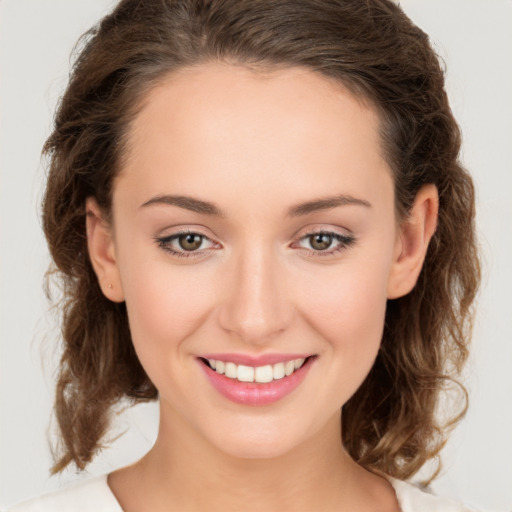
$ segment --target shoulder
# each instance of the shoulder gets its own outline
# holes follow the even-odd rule
[[[59,490],[19,504],[8,510],[8,512],[118,512],[122,512],[121,508],[110,489],[107,483],[107,476],[103,475],[64,488]]]
[[[413,484],[393,478],[388,478],[395,491],[402,512],[478,512],[477,510],[450,498],[444,498],[433,495]]]

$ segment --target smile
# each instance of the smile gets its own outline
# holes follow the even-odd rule
[[[273,361],[267,357],[265,361],[252,362],[247,360],[241,361],[237,364],[233,361],[227,361],[218,357],[202,357],[198,358],[201,367],[211,385],[223,396],[233,402],[244,405],[259,406],[271,404],[285,397],[297,388],[305,378],[309,369],[318,357],[313,355],[304,357],[295,357],[291,359],[280,357],[280,361]]]
[[[273,365],[267,365],[254,367],[240,364],[240,366],[232,362],[225,362],[221,360],[209,359],[208,362],[209,366],[219,374],[224,375],[231,379],[235,379],[241,382],[246,382],[267,383],[287,377],[293,374],[295,370],[300,369],[305,361],[304,357],[284,362],[280,362]]]

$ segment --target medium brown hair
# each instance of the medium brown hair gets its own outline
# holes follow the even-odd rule
[[[343,406],[342,440],[352,458],[368,469],[404,479],[412,475],[428,460],[437,457],[451,427],[462,417],[466,408],[466,391],[460,384],[460,408],[441,423],[436,410],[449,382],[455,384],[468,354],[472,304],[480,278],[474,230],[474,191],[471,179],[458,160],[461,138],[444,90],[444,72],[426,36],[393,2],[386,0],[122,0],[112,12],[82,37],[68,86],[57,110],[54,130],[43,149],[49,160],[49,173],[43,208],[44,229],[55,265],[52,273],[63,285],[62,319],[63,349],[56,394],[56,412],[62,440],[53,471],[58,472],[72,462],[82,470],[101,446],[101,440],[108,430],[113,406],[125,398],[136,401],[156,399],[157,391],[138,361],[132,344],[125,305],[112,302],[104,297],[88,257],[85,228],[85,198],[93,196],[108,217],[110,211],[113,181],[121,167],[130,125],[148,91],[174,70],[207,62],[228,62],[260,69],[302,66],[336,81],[375,107],[379,114],[382,144],[394,177],[398,218],[405,218],[420,187],[428,182],[437,185],[440,205],[438,225],[416,287],[405,297],[388,301],[382,345],[374,365],[358,392]]]

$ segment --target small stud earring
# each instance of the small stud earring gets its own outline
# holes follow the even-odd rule
[[[114,288],[113,287],[113,286],[110,282],[108,285],[109,290],[110,289]]]

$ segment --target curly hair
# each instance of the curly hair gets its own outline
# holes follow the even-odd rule
[[[450,109],[444,86],[444,70],[425,33],[415,26],[393,1],[379,0],[123,0],[100,23],[82,36],[68,85],[56,113],[54,129],[43,148],[50,164],[43,206],[43,224],[54,264],[48,275],[58,279],[63,288],[62,311],[63,352],[58,377],[55,409],[61,440],[52,472],[59,472],[71,463],[83,470],[98,450],[110,423],[114,405],[125,398],[134,402],[157,398],[158,393],[139,362],[133,348],[125,305],[109,301],[102,293],[88,256],[85,226],[85,200],[92,195],[108,217],[111,207],[113,181],[123,164],[129,129],[147,93],[174,70],[207,62],[227,62],[262,69],[302,66],[340,83],[379,112],[382,146],[394,177],[397,218],[405,219],[422,184],[436,184],[440,203],[438,225],[416,286],[406,297],[388,301],[382,343],[376,361],[364,383],[342,409],[342,440],[353,459],[368,469],[406,480],[428,460],[437,460],[450,430],[467,410],[467,392],[457,380],[468,355],[473,303],[480,277],[474,222],[474,190],[471,178],[459,162],[461,134]],[[459,397],[459,408],[441,421],[438,411],[441,398],[453,382]]]

